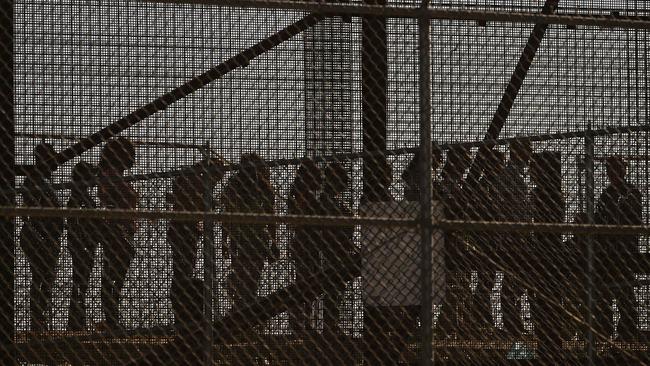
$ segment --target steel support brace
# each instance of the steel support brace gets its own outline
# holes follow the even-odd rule
[[[484,140],[494,140],[498,138],[503,128],[525,79],[539,47],[548,27],[548,23],[540,23],[535,25],[525,45],[519,60],[511,77],[497,109],[489,126],[486,134]],[[481,149],[477,154],[476,158],[470,168],[467,178],[468,181],[477,181],[481,173],[479,166],[476,162],[480,160]],[[541,12],[543,14],[553,14],[557,8],[559,0],[546,0]]]
[[[420,148],[421,156],[419,169],[420,173],[420,210],[421,218],[420,222],[421,248],[421,334],[420,341],[422,342],[420,360],[420,366],[432,366],[433,356],[432,342],[433,338],[432,305],[432,229],[432,131],[431,108],[431,66],[430,51],[431,45],[430,20],[424,16],[418,19],[419,77],[419,99],[420,119],[419,132]],[[428,7],[428,0],[424,0],[422,6],[424,10]]]
[[[249,62],[323,20],[325,16],[318,14],[310,14],[232,57],[200,75],[194,77],[183,84],[157,98],[117,121],[83,139],[59,153],[53,158],[58,165],[62,165],[105,141],[118,135],[125,130],[135,125],[154,114],[164,110],[172,104],[182,99],[238,68],[247,66]]]

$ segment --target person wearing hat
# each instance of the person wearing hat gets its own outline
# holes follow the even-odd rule
[[[71,217],[67,219],[68,249],[71,255],[73,272],[68,325],[69,330],[84,330],[86,322],[86,310],[84,298],[89,286],[89,281],[93,263],[95,250],[100,239],[101,231],[100,222],[94,219],[78,217]],[[77,209],[96,209],[96,204],[89,191],[93,180],[96,176],[96,168],[84,160],[75,165],[72,171],[72,181],[73,185],[67,207]]]
[[[595,311],[594,332],[597,338],[608,337],[614,333],[615,325],[612,321],[612,313],[610,307],[613,297],[617,301],[620,317],[617,332],[620,339],[629,340],[636,334],[636,305],[634,293],[635,273],[644,271],[643,267],[639,269],[638,235],[611,235],[598,235],[594,243],[594,275],[595,293],[594,298],[597,302]],[[642,196],[639,190],[631,183],[626,180],[627,172],[627,165],[621,157],[616,155],[606,158],[606,168],[609,184],[602,193],[597,202],[595,214],[595,223],[605,225],[642,225]]]
[[[56,274],[55,270],[61,246],[61,237],[64,226],[63,218],[50,217],[46,218],[23,217],[23,224],[20,235],[20,243],[29,264],[32,276],[30,291],[30,304],[31,330],[36,332],[47,330],[47,314],[50,309],[50,302]],[[59,208],[60,204],[50,180],[56,166],[52,158],[57,154],[52,145],[43,142],[36,146],[34,153],[35,164],[34,169],[27,174],[21,191],[25,207],[44,208]]]

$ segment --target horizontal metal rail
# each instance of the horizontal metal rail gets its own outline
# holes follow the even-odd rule
[[[468,148],[477,148],[483,146],[498,146],[507,145],[513,142],[520,141],[539,142],[577,138],[582,138],[589,134],[593,137],[600,137],[618,134],[645,132],[650,131],[650,125],[644,124],[636,126],[612,126],[594,130],[577,131],[514,137],[494,140],[480,140],[468,142],[437,144],[438,149],[446,150],[460,146]],[[239,169],[240,164],[214,165],[199,164],[165,171],[130,175],[122,177],[108,177],[98,178],[80,183],[90,186],[105,182],[118,181],[132,182],[159,179],[168,179],[199,172],[206,173],[220,173]],[[383,155],[384,156],[397,156],[407,154],[412,154],[419,151],[419,147],[410,147],[389,150],[381,152],[362,152],[346,153],[318,156],[310,158],[316,162],[345,161]],[[271,168],[294,165],[299,165],[305,158],[285,158],[266,161],[265,165]],[[71,189],[76,185],[70,181],[51,185],[56,190]]]
[[[415,227],[419,226],[419,220],[387,216],[387,217],[296,215],[248,214],[208,212],[202,211],[142,210],[122,210],[54,208],[20,207],[6,207],[0,207],[0,216],[11,217],[66,217],[115,220],[120,219],[168,220],[189,221],[201,221],[207,219],[220,222],[258,224],[267,224],[284,223],[297,226],[304,225],[335,226],[366,225],[379,225],[399,227]],[[438,220],[433,226],[448,231],[473,231],[536,233],[608,234],[615,235],[650,235],[650,225],[613,225],[553,223],[501,222],[450,220]]]
[[[294,225],[344,226],[357,225],[409,226],[414,227],[418,225],[418,221],[411,219],[384,217],[367,217],[287,215],[222,213],[200,211],[130,210],[76,209],[70,208],[6,207],[0,207],[0,217],[65,217],[112,220],[123,219],[166,220],[189,221],[202,221],[206,219],[221,222],[249,224],[268,224],[283,223]]]
[[[423,18],[449,20],[462,20],[486,22],[490,21],[495,22],[527,23],[534,24],[540,23],[576,26],[591,26],[611,28],[644,29],[650,29],[650,17],[646,16],[608,15],[600,15],[573,13],[551,14],[544,14],[532,12],[525,12],[437,8],[433,7],[423,9],[416,7],[382,6],[377,5],[315,2],[289,1],[232,0],[138,0],[142,2],[208,5],[234,7],[303,11],[318,13],[325,15],[374,16],[381,16],[397,18]]]
[[[535,223],[513,222],[496,222],[474,221],[452,220],[440,220],[436,225],[444,230],[449,231],[488,232],[544,233],[567,233],[590,235],[601,235],[605,234],[612,235],[629,235],[633,236],[650,234],[650,225],[611,225],[589,224],[553,223]]]
[[[130,141],[137,146],[149,146],[167,148],[190,149],[203,149],[205,145],[172,142],[156,141],[149,141],[130,138]],[[31,133],[19,132],[14,135],[19,138],[47,139],[52,140],[72,141],[77,142],[85,138],[79,136],[64,134],[42,133]]]

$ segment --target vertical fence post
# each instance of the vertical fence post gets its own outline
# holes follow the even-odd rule
[[[420,115],[419,134],[421,158],[419,169],[420,173],[420,207],[421,221],[420,225],[421,243],[421,326],[421,345],[420,365],[425,366],[431,365],[433,356],[432,339],[433,326],[432,317],[432,229],[432,153],[431,96],[430,22],[425,13],[429,0],[424,0],[422,4],[423,15],[418,19],[419,67],[419,103]]]
[[[213,365],[214,361],[213,356],[213,308],[212,304],[214,284],[215,261],[214,244],[214,223],[207,214],[212,210],[213,202],[212,193],[213,195],[213,184],[209,173],[206,166],[206,171],[204,171],[204,207],[206,214],[203,221],[203,246],[204,268],[204,302],[205,340],[205,365]],[[210,151],[209,143],[206,142],[205,147],[206,151]]]
[[[14,0],[0,0],[0,24],[2,28],[0,32],[0,77],[0,136],[0,192],[0,206],[15,206],[15,196],[13,190],[15,182],[15,146],[14,115],[14,59],[13,55],[14,33],[13,29],[14,19]],[[11,349],[15,328],[14,318],[15,240],[15,218],[6,216],[0,218],[0,246],[1,250],[0,261],[0,295],[3,300],[0,304],[0,364],[5,365],[17,364]]]
[[[594,265],[594,239],[592,235],[586,235],[588,255],[587,262],[587,287],[588,316],[587,323],[588,327],[587,336],[587,356],[588,365],[594,365],[595,349],[595,343],[593,331],[594,315],[594,304],[593,293],[594,283],[593,279]],[[594,224],[594,184],[594,138],[591,132],[592,128],[591,121],[589,121],[587,131],[585,135],[585,159],[584,163],[585,169],[585,196],[587,223]]]

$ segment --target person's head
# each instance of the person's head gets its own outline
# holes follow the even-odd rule
[[[328,164],[325,169],[325,190],[334,194],[338,194],[346,190],[349,184],[349,176],[347,171],[343,165],[339,162],[335,161]]]
[[[484,171],[487,176],[493,177],[497,176],[502,173],[505,169],[505,158],[504,154],[500,151],[495,149],[490,149],[486,151],[485,156],[484,165],[485,163]]]
[[[176,209],[188,211],[198,211],[204,209],[204,204],[203,193],[205,189],[204,184],[205,184],[203,176],[200,174],[188,174],[176,177],[172,183],[172,194],[170,199]]]
[[[44,176],[48,177],[56,170],[57,166],[53,159],[56,155],[56,152],[53,146],[49,143],[41,142],[35,147],[34,152],[35,165],[39,173]]]
[[[447,154],[447,160],[443,168],[443,174],[446,178],[454,180],[462,179],[464,173],[471,159],[468,149],[462,146],[457,146],[450,148]]]
[[[583,212],[579,212],[574,216],[573,223],[576,224],[580,224],[578,225],[587,224],[588,222],[588,217],[587,213]]]
[[[102,151],[99,166],[101,170],[110,169],[122,171],[132,168],[135,165],[136,153],[134,144],[128,139],[123,137],[119,137],[108,141]]]
[[[256,153],[249,153],[241,155],[239,173],[237,178],[238,182],[246,191],[251,189],[256,190],[260,189],[260,184],[265,180],[270,178],[270,172],[263,158]],[[248,193],[254,193],[253,191]]]
[[[322,185],[323,179],[321,170],[319,166],[311,159],[304,159],[301,163],[297,171],[294,183],[295,188],[298,189],[312,191],[316,191],[320,190]]]
[[[621,156],[615,155],[609,156],[606,160],[606,167],[607,175],[610,181],[614,185],[618,185],[624,182],[627,172],[627,165]]]
[[[409,163],[404,171],[401,176],[407,186],[412,187],[416,187],[418,183],[419,172],[421,168],[421,159],[420,161],[421,154],[418,150],[414,155],[412,159]],[[442,160],[442,151],[438,145],[434,145],[432,149],[432,172],[434,175],[441,164]]]
[[[517,163],[523,164],[527,164],[530,160],[532,153],[532,145],[530,141],[524,140],[516,140],[511,142],[509,146],[510,154],[510,160]]]
[[[530,173],[530,177],[537,187],[543,188],[547,190],[555,190],[561,186],[562,177],[561,168],[561,160],[559,152],[548,151],[544,151],[539,153],[533,154],[531,161]]]
[[[94,179],[97,173],[97,169],[93,165],[89,163],[84,161],[80,161],[73,167],[72,171],[71,178],[77,188],[85,188],[88,186],[88,182]]]

